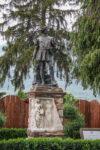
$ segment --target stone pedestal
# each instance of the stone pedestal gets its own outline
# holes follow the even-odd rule
[[[27,133],[29,137],[54,137],[58,136],[59,137],[63,137],[63,112],[62,108],[63,102],[63,97],[65,94],[62,90],[61,88],[57,88],[46,86],[37,86],[31,89],[30,90],[28,94],[29,100],[29,115],[28,126]]]

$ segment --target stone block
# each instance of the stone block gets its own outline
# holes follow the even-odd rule
[[[63,98],[55,98],[55,103],[62,104],[63,104]]]
[[[33,137],[44,137],[46,136],[51,137],[55,136],[54,137],[58,135],[59,137],[62,136],[63,136],[63,113],[62,109],[63,99],[62,97],[64,94],[62,90],[63,89],[58,88],[46,87],[34,87],[36,88],[32,88],[28,94],[29,100],[29,112],[28,127],[27,132],[28,136]]]
[[[60,117],[63,117],[63,110],[59,110],[58,112]]]
[[[64,105],[60,104],[56,104],[57,110],[62,110],[62,106]]]

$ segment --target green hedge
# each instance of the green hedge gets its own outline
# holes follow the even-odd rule
[[[26,130],[27,129],[21,129],[11,128],[13,129],[9,128],[11,129],[5,128],[1,128],[0,131],[0,140],[4,139],[9,140],[7,139],[21,138],[26,138],[27,137]]]
[[[96,141],[90,140],[81,140],[65,139],[52,139],[40,138],[42,139],[38,138],[37,139],[33,138],[35,139],[28,139],[30,140],[22,139],[14,139],[6,141],[7,140],[0,141],[0,150],[100,150],[100,140],[94,140]]]

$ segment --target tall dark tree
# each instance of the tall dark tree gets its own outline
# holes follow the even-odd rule
[[[0,57],[0,84],[3,85],[6,78],[11,78],[12,82],[15,87],[15,89],[21,87],[19,88],[24,88],[23,81],[27,76],[31,67],[33,66],[32,58],[34,49],[34,41],[36,38],[38,33],[37,30],[39,31],[43,26],[48,25],[51,27],[50,35],[54,37],[55,37],[58,42],[59,46],[59,52],[56,56],[55,59],[57,66],[58,70],[58,74],[60,71],[60,76],[61,76],[63,72],[67,82],[68,80],[69,68],[71,60],[69,57],[69,53],[65,49],[69,36],[67,29],[67,26],[66,15],[71,14],[72,10],[60,10],[56,7],[58,7],[65,4],[65,3],[70,0],[8,0],[8,2],[4,0],[4,4],[0,5],[0,9],[5,9],[5,12],[3,14],[3,21],[0,25],[0,32],[3,37],[7,40],[7,46],[3,48],[4,54],[4,55]],[[12,76],[11,74],[11,70],[13,66],[14,70],[14,72]]]
[[[73,27],[73,32],[71,36],[71,41],[73,53],[75,57],[74,68],[73,74],[74,78],[77,78],[77,81],[81,81],[83,86],[85,89],[89,87],[90,88],[93,90],[94,94],[100,93],[100,0],[78,0],[78,2],[82,2],[81,8],[80,15],[75,23]]]

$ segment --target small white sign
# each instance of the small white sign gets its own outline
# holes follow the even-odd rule
[[[82,139],[86,139],[93,140],[100,139],[100,128],[81,128],[80,130],[80,134]]]
[[[85,139],[90,139],[95,140],[96,139],[100,139],[100,131],[83,131],[84,140]]]

